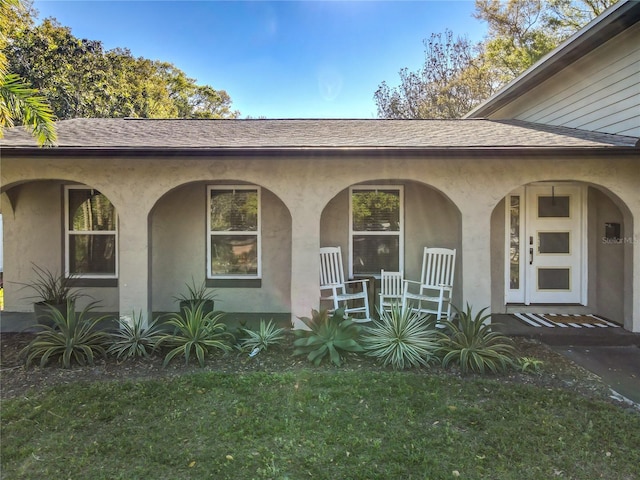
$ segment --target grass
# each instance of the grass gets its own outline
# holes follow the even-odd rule
[[[61,385],[34,396],[2,402],[2,478],[23,479],[43,478],[98,479],[377,479],[392,479],[486,478],[495,479],[602,478],[637,479],[640,460],[640,415],[607,403],[576,396],[570,392],[521,384],[508,384],[495,380],[408,372],[353,372],[304,369],[295,372],[232,374],[202,372],[169,379],[134,382],[102,382]]]

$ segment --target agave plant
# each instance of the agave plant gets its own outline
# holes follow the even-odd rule
[[[437,358],[436,354],[440,345],[439,340],[440,336],[435,327],[435,322],[429,317],[394,304],[391,309],[380,311],[380,321],[373,320],[374,326],[365,328],[366,333],[363,337],[363,343],[368,355],[382,360],[385,366],[390,364],[393,368],[399,370],[411,367],[426,366]]]
[[[451,363],[457,363],[464,374],[470,371],[484,373],[487,369],[495,373],[503,370],[512,365],[515,357],[515,348],[511,340],[503,334],[493,331],[490,324],[486,322],[490,314],[482,315],[487,308],[483,309],[474,316],[471,307],[467,304],[466,311],[462,311],[454,307],[456,314],[454,320],[447,320],[440,322],[446,329],[442,339],[442,350],[444,354],[442,361],[443,367]]]
[[[22,355],[26,356],[26,364],[30,365],[33,360],[40,358],[40,365],[45,366],[51,358],[58,357],[64,368],[70,368],[73,359],[80,365],[93,365],[96,354],[104,356],[106,352],[106,345],[109,339],[108,332],[97,329],[97,325],[107,317],[106,315],[100,316],[90,315],[97,303],[93,301],[78,314],[75,310],[75,303],[69,299],[66,304],[66,311],[62,312],[53,307],[48,307],[48,317],[53,325],[38,325],[39,330],[34,339],[22,350]]]
[[[118,330],[112,333],[112,338],[113,342],[106,352],[115,355],[118,359],[136,357],[146,357],[155,349],[161,337],[161,331],[156,319],[149,321],[146,326],[141,313],[136,316],[134,311],[130,322],[120,317],[118,323]]]
[[[330,318],[327,310],[317,311],[312,309],[312,317],[298,317],[310,330],[298,329],[292,331],[297,338],[294,342],[294,355],[306,354],[309,361],[318,366],[328,353],[331,362],[339,366],[342,360],[341,352],[360,352],[365,351],[358,342],[362,327],[345,317],[343,309],[337,309]]]
[[[202,368],[204,364],[204,357],[213,349],[218,349],[227,352],[230,348],[229,344],[233,336],[226,331],[226,325],[219,322],[225,313],[204,312],[204,303],[199,303],[194,306],[187,306],[179,313],[170,314],[164,325],[175,327],[173,332],[161,334],[159,339],[158,346],[167,344],[171,349],[165,357],[163,365],[166,366],[176,355],[184,355],[186,364],[188,364],[193,350]]]
[[[247,351],[258,351],[267,350],[269,346],[275,346],[280,345],[284,342],[285,336],[285,329],[276,327],[276,326],[271,319],[267,324],[262,318],[260,321],[259,329],[255,331],[245,328],[240,328],[240,330],[246,337],[240,340],[240,349]]]

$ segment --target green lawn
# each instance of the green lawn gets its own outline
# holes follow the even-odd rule
[[[530,479],[572,478],[577,479],[640,479],[640,415],[604,402],[589,400],[566,391],[482,379],[418,373],[322,371],[301,368],[298,372],[231,374],[205,372],[169,379],[131,383],[107,382],[65,385],[28,398],[8,400],[2,404],[2,478],[11,479],[332,479],[445,479],[449,478]]]

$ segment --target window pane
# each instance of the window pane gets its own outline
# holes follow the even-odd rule
[[[353,226],[353,231],[400,231],[400,192],[397,190],[353,190],[352,196]]]
[[[243,275],[257,275],[257,267],[258,263],[257,254],[257,237],[253,235],[215,235],[211,237],[211,271],[213,275],[222,275],[226,274]]]
[[[538,232],[539,246],[539,253],[544,254],[570,254],[570,232]]]
[[[256,190],[211,190],[211,231],[257,231],[258,219],[258,196]]]
[[[69,263],[70,273],[75,274],[115,274],[116,262],[115,247],[116,239],[115,235],[91,235],[79,234],[77,235],[69,235]]]
[[[381,269],[392,271],[399,271],[399,240],[398,236],[392,235],[353,235],[353,270],[355,275],[366,274],[372,274],[379,275]]]
[[[69,229],[72,231],[116,231],[116,218],[115,209],[111,203],[106,197],[96,190],[88,189],[68,189],[69,207]]]
[[[516,290],[520,288],[520,196],[511,196],[510,207],[510,249],[509,253],[510,263],[510,289]]]
[[[538,290],[570,290],[570,268],[540,268],[538,271]]]
[[[550,218],[557,217],[566,218],[570,217],[570,196],[540,196],[538,199],[538,216],[541,218]]]

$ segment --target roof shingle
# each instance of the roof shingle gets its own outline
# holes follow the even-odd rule
[[[286,148],[492,148],[519,147],[523,148],[564,147],[633,147],[638,139],[592,132],[514,121],[496,121],[481,119],[437,120],[322,119],[216,120],[155,119],[74,119],[57,122],[58,147],[84,149],[162,149],[253,148],[257,149]],[[5,136],[0,142],[2,148],[18,149],[36,147],[35,141],[22,127],[14,127],[5,131]]]

